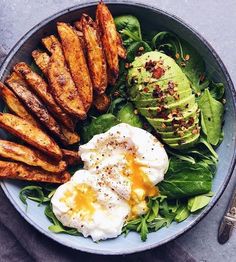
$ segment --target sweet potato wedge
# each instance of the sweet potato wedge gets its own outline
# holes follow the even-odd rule
[[[48,111],[47,109],[41,101],[36,97],[32,91],[30,91],[29,87],[25,81],[19,76],[14,72],[7,78],[6,82],[8,85],[16,95],[24,104],[27,108],[44,126],[49,131],[58,138],[59,138],[65,145],[67,141],[63,134],[59,125],[51,115]]]
[[[76,151],[69,150],[63,149],[62,150],[63,156],[63,160],[65,160],[68,166],[74,166],[80,164],[82,162],[78,152]]]
[[[111,75],[108,78],[109,83],[113,85],[118,77],[119,73],[119,66],[118,51],[118,47],[117,43],[118,41],[116,28],[113,17],[112,16],[109,10],[106,5],[102,2],[101,2],[97,5],[96,14],[96,21],[99,27],[99,29],[101,34],[102,44],[105,52],[107,64],[109,69],[108,72]]]
[[[66,65],[65,60],[61,46],[59,42],[55,36],[50,36],[42,40],[46,48],[52,53],[48,67],[47,73],[51,88],[52,88],[52,93],[55,99],[60,106],[64,110],[68,113],[72,115],[81,119],[86,118],[86,113],[82,102],[77,89],[69,71]]]
[[[47,70],[50,59],[49,55],[45,52],[39,50],[35,50],[32,52],[32,56],[35,62],[40,69],[44,74],[46,77],[47,73]]]
[[[69,67],[72,77],[77,88],[82,101],[86,112],[88,111],[92,103],[93,95],[93,88],[89,72],[84,54],[79,38],[77,34],[73,28],[69,25],[65,23],[57,23],[57,29],[61,40],[64,53],[66,61]]]
[[[106,64],[105,55],[103,51],[100,36],[98,32],[97,25],[92,19],[92,18],[85,14],[83,14],[81,20],[83,33],[86,46],[87,59],[88,63],[94,91],[98,94],[103,94],[105,91],[107,87],[107,68]]]
[[[39,182],[56,183],[61,184],[66,182],[70,180],[70,176],[71,177],[69,173],[65,171],[63,173],[57,174],[53,174],[41,169],[30,166],[28,166],[24,164],[14,162],[2,161],[0,159],[0,179],[11,179],[22,180]]]
[[[13,69],[17,74],[24,78],[24,79],[35,93],[38,95],[47,107],[48,110],[52,113],[54,117],[72,131],[74,130],[74,124],[70,116],[69,116],[64,112],[62,110],[56,103],[53,97],[50,92],[48,84],[45,82],[43,78],[33,71],[32,70],[26,63],[22,62],[17,64],[16,64]],[[47,66],[46,64],[45,62],[45,66]]]
[[[18,137],[27,143],[35,147],[39,150],[50,156],[56,160],[59,161],[62,157],[62,153],[59,147],[52,138],[51,138],[44,132],[40,129],[29,122],[17,116],[7,113],[0,113],[0,127],[4,129],[10,133]]]
[[[4,101],[8,107],[8,108],[11,112],[28,121],[38,127],[40,127],[40,126],[31,114],[26,110],[24,106],[12,91],[2,83],[0,81],[0,96]]]
[[[45,170],[49,172],[58,173],[65,171],[66,167],[66,162],[64,161],[59,161],[58,163],[51,161],[49,161],[48,156],[46,156],[39,151],[35,149],[32,149],[23,145],[17,144],[16,143],[4,140],[0,140],[0,157],[2,157],[10,160],[17,161],[24,163],[31,166],[40,167]]]
[[[108,108],[110,104],[110,99],[106,94],[102,94],[100,95],[95,95],[94,98],[93,104],[97,110],[101,112],[105,112]]]

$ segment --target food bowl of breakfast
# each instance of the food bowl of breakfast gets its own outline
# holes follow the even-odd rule
[[[101,2],[79,5],[56,14],[33,28],[17,43],[3,63],[0,72],[0,95],[1,99],[0,128],[0,173],[1,185],[6,195],[23,217],[39,231],[58,242],[78,250],[101,254],[127,254],[157,247],[179,236],[200,221],[214,205],[221,195],[228,182],[235,163],[235,141],[236,127],[235,92],[228,73],[220,59],[213,49],[200,35],[179,19],[160,10],[140,4],[120,2],[106,4]]]

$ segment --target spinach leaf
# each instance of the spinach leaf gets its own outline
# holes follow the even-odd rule
[[[137,41],[139,42],[135,42],[130,45],[127,49],[127,55],[126,59],[129,63],[133,62],[139,51],[142,49],[142,54],[153,50],[151,48],[146,42],[142,41]]]
[[[175,159],[171,159],[170,162],[169,168],[166,175],[164,180],[158,185],[160,191],[162,195],[167,195],[168,198],[175,199],[193,196],[209,192],[211,190],[212,182],[212,175],[209,169],[202,165],[197,163],[196,164],[192,164],[188,162]]]
[[[141,29],[140,24],[138,20],[135,16],[129,15],[125,15],[117,17],[116,16],[115,21],[116,27],[118,31],[121,35],[123,42],[125,46],[129,46],[131,43],[142,40]]]
[[[209,89],[205,89],[205,90],[198,101],[198,104],[201,111],[201,123],[203,132],[206,134],[208,142],[213,145],[217,145],[220,139],[221,135],[222,120],[224,109],[223,104],[216,100],[212,97],[209,91]]]
[[[120,122],[113,114],[107,113],[109,114],[104,114],[96,118],[92,119],[91,123],[88,123],[90,124],[84,126],[82,132],[82,136],[83,142],[88,142],[94,135],[106,132],[108,130],[112,127],[120,123]]]
[[[176,212],[176,216],[175,216],[174,220],[179,223],[180,222],[184,221],[186,219],[190,216],[190,211],[189,211],[187,206],[185,205],[187,204],[181,204],[177,210]]]
[[[196,196],[192,198],[188,199],[188,210],[191,212],[195,212],[201,209],[206,206],[207,206],[211,199],[211,196],[205,195],[198,195],[200,196]]]
[[[132,104],[130,102],[121,108],[121,110],[117,113],[117,117],[120,121],[120,122],[129,124],[135,127],[143,128],[142,127],[142,122],[138,114],[135,114],[135,110]]]
[[[52,209],[51,204],[47,205],[44,212],[46,216],[53,224],[54,225],[49,226],[49,230],[55,233],[63,233],[71,235],[79,236],[81,235],[77,230],[72,228],[64,227],[61,223],[56,217],[53,212]]]
[[[23,188],[22,188],[19,193],[19,197],[22,202],[26,205],[27,205],[27,199],[29,199],[39,203],[40,204],[45,203],[50,201],[50,198],[44,195],[46,194],[43,192],[43,188],[39,186],[27,186]]]
[[[195,164],[196,162],[194,158],[190,155],[186,155],[182,153],[172,150],[168,148],[166,150],[169,155],[172,156],[173,156],[181,160],[186,161],[192,164]]]

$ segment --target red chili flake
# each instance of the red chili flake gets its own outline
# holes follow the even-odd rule
[[[145,65],[145,69],[148,71],[153,71],[153,70],[156,65],[156,61],[155,61],[150,60],[146,62]]]
[[[194,121],[194,118],[192,117],[190,117],[188,121],[188,123],[190,126],[193,125]]]
[[[149,90],[148,87],[145,87],[143,90],[143,92],[148,93]]]
[[[155,79],[159,79],[165,74],[165,70],[163,68],[159,67],[158,67],[153,70],[152,77],[157,78]]]

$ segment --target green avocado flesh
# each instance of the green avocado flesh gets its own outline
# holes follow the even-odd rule
[[[192,91],[190,83],[186,76],[181,69],[172,58],[158,51],[154,51],[143,54],[142,56],[136,57],[129,70],[128,75],[129,92],[131,100],[141,115],[143,115],[147,120],[159,134],[164,142],[173,148],[180,149],[184,149],[193,146],[199,138],[199,109]]]

